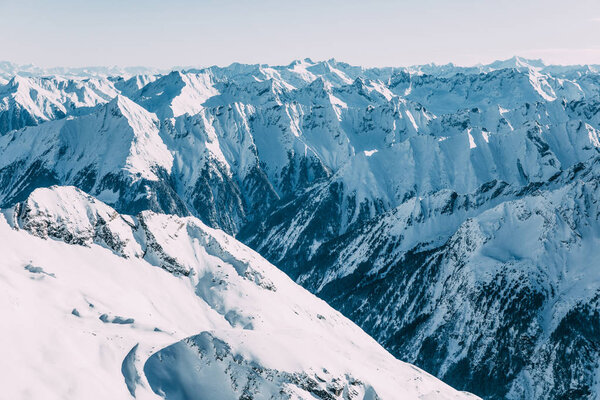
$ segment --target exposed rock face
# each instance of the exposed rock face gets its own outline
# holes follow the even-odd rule
[[[47,189],[37,189],[23,202],[16,205],[12,214],[11,224],[16,228],[26,230],[35,236],[60,240],[66,243],[87,246],[93,243],[109,248],[117,254],[124,257],[138,257],[142,255],[142,251],[134,236],[135,221],[131,218],[123,217],[114,210],[78,189],[73,187],[60,188],[55,186]]]

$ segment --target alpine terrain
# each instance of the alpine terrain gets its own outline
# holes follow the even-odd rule
[[[600,396],[600,201],[600,66],[554,66],[518,57],[475,67],[430,64],[403,68],[363,68],[336,61],[298,60],[284,66],[234,64],[224,67],[163,71],[148,69],[57,68],[49,70],[0,62],[0,230],[5,248],[0,275],[3,314],[18,328],[2,333],[8,348],[0,366],[9,381],[22,383],[9,398],[129,398],[205,399],[204,393],[221,393],[223,399],[342,399],[467,398],[502,399],[594,399]]]
[[[6,345],[0,363],[4,379],[1,397],[13,399],[267,399],[475,399],[472,395],[460,393],[420,369],[397,360],[353,323],[298,285],[255,252],[222,231],[210,228],[195,217],[182,217],[145,211],[133,216],[119,214],[116,210],[72,186],[35,189],[27,199],[1,212],[0,230],[6,253],[1,262],[2,315],[12,326],[1,333]]]

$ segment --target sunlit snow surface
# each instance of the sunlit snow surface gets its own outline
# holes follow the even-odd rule
[[[70,186],[36,190],[25,203],[4,211],[0,219],[0,237],[4,248],[0,264],[0,308],[5,327],[0,334],[4,346],[0,360],[3,399],[128,399],[134,392],[137,399],[158,398],[156,392],[170,399],[234,399],[245,393],[255,398],[459,399],[471,397],[456,391],[421,370],[393,358],[358,327],[299,286],[257,254],[224,233],[207,227],[198,220],[145,212],[137,217],[120,216],[113,209]]]

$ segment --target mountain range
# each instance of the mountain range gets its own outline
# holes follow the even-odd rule
[[[0,207],[5,209],[7,243],[22,243],[17,264],[25,262],[28,247],[43,246],[40,259],[19,267],[20,279],[31,273],[49,283],[63,274],[81,274],[60,290],[72,294],[84,277],[74,266],[40,265],[60,252],[85,253],[86,273],[96,276],[93,265],[114,263],[158,266],[149,283],[134,275],[128,278],[153,287],[162,281],[185,282],[200,299],[175,299],[186,304],[166,304],[176,315],[199,300],[241,331],[221,332],[214,321],[175,329],[169,340],[162,334],[124,341],[133,353],[123,365],[127,387],[176,399],[190,398],[210,375],[238,396],[269,392],[273,385],[292,388],[285,394],[293,397],[317,384],[344,399],[351,387],[359,398],[400,398],[408,380],[428,381],[404,396],[420,396],[438,390],[449,398],[461,395],[420,371],[414,375],[342,316],[319,302],[278,272],[274,265],[350,319],[397,358],[416,365],[458,389],[489,399],[544,399],[595,398],[600,392],[598,357],[600,352],[600,283],[595,250],[600,237],[598,179],[600,175],[600,68],[596,66],[553,66],[517,57],[474,67],[426,65],[403,68],[363,68],[336,61],[298,60],[284,66],[233,64],[229,66],[166,71],[146,69],[40,69],[0,63]],[[307,312],[323,307],[322,318],[306,320],[307,339],[329,341],[347,335],[349,343],[366,341],[355,354],[344,340],[326,351],[296,333],[276,340],[287,359],[266,361],[264,330],[294,331],[302,321],[277,321],[296,306]],[[294,347],[316,348],[315,355],[307,354],[302,377],[290,376]],[[233,267],[223,293],[201,281],[215,278],[221,261]],[[218,361],[189,383],[181,370],[207,368],[194,352],[217,354]],[[280,281],[275,311],[264,297],[239,302],[244,295],[277,287]],[[104,314],[112,333],[117,310],[91,311],[86,313],[94,322]],[[106,280],[108,304],[122,283],[114,270]],[[340,352],[353,362],[325,366]],[[239,296],[230,313],[222,304],[228,296]],[[164,323],[176,326],[197,309]],[[335,370],[332,377],[314,377],[318,369]],[[61,299],[51,310],[74,308]],[[333,319],[336,323],[317,329],[312,324]],[[44,244],[34,235],[66,242]],[[154,353],[154,342],[172,345]],[[354,372],[334,365],[362,365]],[[234,371],[225,382],[217,370]],[[148,313],[142,305],[129,313]]]

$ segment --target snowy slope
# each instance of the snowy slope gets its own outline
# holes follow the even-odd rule
[[[7,344],[0,362],[4,383],[1,396],[8,398],[82,399],[156,398],[179,399],[190,398],[323,399],[454,399],[475,397],[453,389],[415,367],[395,359],[354,324],[296,284],[252,250],[220,231],[211,229],[193,217],[183,218],[144,212],[135,217],[122,215],[74,187],[55,187],[35,190],[26,201],[4,211],[0,221],[0,234],[5,247],[0,270],[2,293],[0,307],[4,319],[11,322],[11,329],[2,330],[2,341]]]

